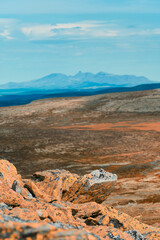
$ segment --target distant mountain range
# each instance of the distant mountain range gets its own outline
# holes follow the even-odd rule
[[[139,85],[141,84],[152,83],[150,80],[142,76],[140,77],[135,76],[131,75],[117,75],[100,72],[96,74],[90,73],[88,72],[84,73],[80,71],[75,75],[74,76],[57,73],[52,74],[36,80],[25,82],[18,83],[12,82],[2,85],[0,85],[0,89],[40,89],[44,90],[63,89],[91,89],[109,87],[115,87],[119,86],[128,87]]]
[[[147,78],[142,76],[138,77],[133,75],[117,75],[100,72],[96,74],[90,73],[88,72],[84,73],[80,71],[74,76],[57,73],[52,74],[36,80],[25,82],[18,83],[10,82],[6,84],[0,85],[0,106],[11,106],[15,105],[26,104],[34,100],[47,98],[54,97],[64,97],[81,96],[85,96],[103,93],[121,92],[132,91],[147,90],[151,89],[160,88],[160,84],[154,83]]]

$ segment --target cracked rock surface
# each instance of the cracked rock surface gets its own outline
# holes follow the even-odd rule
[[[156,240],[160,239],[160,229],[140,222],[140,221],[107,205],[106,200],[112,190],[113,190],[117,180],[117,175],[105,172],[103,169],[97,170],[83,176],[71,173],[65,170],[51,170],[35,173],[31,179],[22,179],[13,164],[6,160],[0,160],[0,166],[1,176],[0,183],[0,239],[24,239],[28,240],[35,239],[39,240],[43,239],[74,240],[97,240],[104,239],[108,240],[112,239],[121,240]]]

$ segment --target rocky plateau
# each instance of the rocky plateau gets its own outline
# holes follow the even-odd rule
[[[148,227],[154,228],[157,235],[160,224],[160,130],[160,90],[153,90],[151,91],[106,94],[86,97],[64,98],[48,99],[35,101],[27,105],[11,107],[6,107],[0,108],[0,158],[5,159],[14,164],[22,178],[15,182],[16,178],[8,185],[4,182],[3,175],[7,176],[5,182],[11,176],[2,172],[2,189],[19,197],[15,202],[25,200],[25,205],[12,205],[9,204],[12,199],[8,197],[8,202],[2,198],[2,208],[12,216],[15,217],[15,212],[24,216],[32,216],[30,207],[28,215],[25,213],[24,208],[28,209],[27,202],[32,201],[41,201],[43,195],[43,200],[48,204],[55,202],[62,205],[67,209],[77,205],[78,209],[91,207],[95,208],[102,207],[104,212],[100,215],[94,218],[94,214],[86,215],[90,217],[84,217],[82,226],[77,220],[81,222],[82,218],[74,211],[69,218],[75,221],[81,229],[66,230],[63,225],[64,232],[68,231],[68,239],[70,239],[73,232],[78,239],[79,234],[85,239],[96,236],[103,237],[109,237],[106,229],[113,228],[117,231],[110,239],[119,239],[113,238],[119,234],[120,228],[115,228],[115,224],[107,224],[104,226],[98,222],[101,217],[108,214],[115,214],[114,218],[124,225],[133,223],[132,227],[125,227],[122,232],[125,236],[119,235],[120,239],[130,239],[126,232],[136,230],[141,234],[143,238],[159,240],[159,236],[153,237],[148,235],[147,231],[143,232],[136,224],[143,222]],[[114,181],[104,187],[107,189],[107,197],[104,193],[103,184],[91,185],[90,179],[85,189],[81,184],[82,178],[95,171],[101,168],[118,176],[118,180],[116,184],[112,185]],[[62,198],[58,185],[61,183],[54,179],[49,169],[60,169],[54,174],[59,174],[61,181],[64,175],[67,174],[66,187],[68,184],[70,191],[64,189]],[[42,221],[53,221],[48,216],[40,221],[37,217],[33,232],[42,227]],[[7,231],[12,228],[14,233],[21,234],[17,229],[17,225],[13,224],[10,228],[10,222]],[[30,223],[19,223],[19,229],[24,229],[24,224],[30,229]],[[72,175],[73,182],[78,178],[79,185],[75,186],[70,183]],[[68,224],[74,226],[73,222],[69,223],[61,220],[55,220],[64,224]],[[29,194],[34,199],[28,199],[25,194]],[[49,183],[53,186],[52,190],[47,187]],[[122,215],[123,220],[117,218],[118,214]],[[87,229],[90,229],[91,235],[88,236]],[[98,195],[99,200],[92,197]],[[61,238],[67,237],[62,233]],[[42,208],[32,207],[37,210]],[[112,220],[113,216],[108,215]],[[99,190],[99,194],[94,194]],[[26,217],[24,221],[29,221]],[[92,222],[90,226],[87,222]],[[77,192],[78,189],[83,192]],[[57,229],[59,227],[51,226]],[[10,211],[14,212],[13,216]]]

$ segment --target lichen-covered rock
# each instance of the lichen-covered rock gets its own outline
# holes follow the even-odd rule
[[[22,176],[17,173],[17,170],[13,164],[6,160],[0,160],[0,189],[3,193],[5,192],[7,193],[7,190],[8,188],[13,190],[13,192],[9,190],[8,194],[12,199],[15,198],[19,198],[19,199],[23,197],[27,199],[28,198],[30,198],[30,193],[26,190],[28,189],[24,188],[24,184],[21,177]],[[5,197],[4,196],[0,196],[0,201],[3,201],[3,198],[7,199],[7,194]],[[20,194],[20,195],[13,194],[16,192]],[[3,187],[3,190],[1,190],[2,189]],[[6,188],[6,191],[5,190]]]
[[[63,192],[68,191],[69,189],[73,184],[79,177],[77,174],[73,174],[68,171],[64,170],[47,170],[49,171],[37,172],[33,175],[32,181],[25,181],[25,185],[34,195],[38,197],[43,198],[48,201],[58,201],[62,199]]]
[[[94,218],[98,219],[104,215],[105,213],[104,209],[101,205],[94,202],[88,202],[90,203],[80,204],[72,204],[71,209],[72,207],[72,215],[73,213],[74,217],[84,219],[90,218]]]
[[[45,193],[45,191],[41,191],[33,181],[29,180],[25,180],[25,185],[24,185],[28,190],[31,194],[33,197],[39,198],[44,200],[48,202],[49,202],[53,201],[53,197],[52,197]],[[55,198],[54,200],[56,200]]]
[[[135,240],[145,240],[144,236],[139,233],[138,231],[134,230],[130,230],[125,233],[127,233]]]
[[[25,183],[25,187],[35,196],[43,199],[49,202],[54,201],[69,201],[75,203],[83,203],[93,201],[100,203],[106,199],[113,189],[117,179],[117,176],[114,174],[108,173],[102,169],[93,171],[93,172],[82,177],[78,176],[77,174],[73,174],[65,170],[51,170],[40,172],[35,173],[32,180],[27,180]]]
[[[114,174],[107,173],[103,170],[97,170],[82,177],[64,170],[53,170],[36,173],[32,179],[23,180],[16,170],[14,166],[7,161],[3,160],[0,164],[2,167],[0,175],[0,239],[11,239],[15,240],[22,239],[30,240],[35,239],[40,240],[45,239],[72,240],[98,240],[102,239],[109,240],[160,240],[160,229],[155,227],[144,224],[126,214],[120,212],[113,208],[106,205],[106,202],[100,203],[105,200],[116,182],[117,178]],[[8,166],[11,171],[11,176],[9,175]]]
[[[6,181],[2,181],[4,182],[0,182],[0,202],[3,203],[4,203],[10,206],[20,206],[20,205],[23,201],[24,200],[21,194],[17,193],[13,190],[10,188],[9,187]]]
[[[89,229],[87,230],[99,236],[101,236],[101,238],[108,239],[117,240],[115,239],[120,240],[132,240],[134,239],[130,236],[131,235],[118,229],[112,228],[113,227],[99,226],[92,226],[94,227],[90,227],[86,228]]]
[[[30,221],[40,221],[40,218],[38,213],[36,212],[38,211],[34,211],[28,208],[24,208],[17,207],[13,208],[13,209],[9,211],[10,210],[5,210],[3,211],[5,215],[10,215],[8,216],[12,217],[10,216],[15,217],[22,219]]]
[[[12,183],[12,188],[15,192],[20,193],[22,192],[20,184],[18,180],[14,180],[13,185]]]
[[[74,203],[82,203],[94,201],[98,203],[102,203],[112,191],[115,185],[117,180],[117,175],[113,174],[107,172],[102,169],[94,171],[92,173],[85,175],[82,177],[78,178],[68,190],[63,193],[62,200],[65,201],[70,201]]]
[[[17,171],[14,165],[8,161],[6,160],[0,160],[0,180],[1,182],[5,181],[11,189],[13,183],[15,180],[19,180],[20,176],[20,175],[17,174]]]
[[[36,199],[33,199],[29,201],[25,201],[21,204],[21,208],[29,209],[33,212],[34,216],[36,214],[38,214],[40,219],[39,220],[41,219],[40,214],[40,212],[44,214],[43,215],[42,219],[50,219],[52,223],[58,222],[62,222],[66,224],[70,224],[74,225],[76,224],[75,221],[74,216],[73,218],[71,207],[67,207],[64,205],[63,204],[49,203],[42,201],[40,201]],[[37,211],[38,209],[38,213]]]
[[[0,225],[0,239],[9,239],[16,240],[21,239],[32,240],[54,240],[52,239],[61,240],[100,240],[101,238],[93,233],[83,230],[69,228],[67,229],[62,228],[63,226],[64,225],[57,224],[56,227],[48,224],[48,225],[44,224],[34,223],[8,223],[4,223]]]
[[[68,240],[101,240],[101,238],[99,236],[87,231],[83,230],[68,230],[64,231],[61,231],[54,234],[54,239],[59,240],[65,239]]]
[[[156,239],[160,239],[160,229],[157,228],[146,224],[142,223],[135,218],[131,217],[128,215],[124,213],[122,213],[115,209],[104,204],[103,203],[105,213],[99,220],[99,224],[101,225],[110,226],[121,230],[122,231],[129,231],[129,232],[134,230],[139,232],[141,234],[147,239],[152,240]]]

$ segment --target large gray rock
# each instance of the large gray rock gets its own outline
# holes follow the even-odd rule
[[[78,178],[69,189],[69,190],[64,192],[62,196],[62,200],[66,201],[70,201],[74,203],[78,203],[93,202],[102,203],[108,196],[112,191],[116,183],[117,179],[117,175],[115,174],[109,173],[102,169],[98,170],[96,170],[92,172],[91,173]]]

